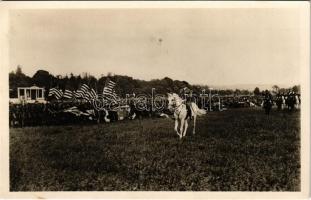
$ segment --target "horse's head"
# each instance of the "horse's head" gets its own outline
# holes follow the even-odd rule
[[[175,93],[168,93],[168,108],[171,112],[172,111],[178,106],[182,103],[182,99]]]
[[[167,97],[168,103],[168,108],[171,112],[176,106],[176,101],[172,93],[168,93],[167,96],[168,94],[168,99]]]

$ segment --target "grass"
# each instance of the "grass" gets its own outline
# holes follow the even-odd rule
[[[161,191],[300,191],[300,113],[273,112],[268,118],[262,110],[248,109],[234,109],[226,111],[210,113],[206,116],[199,118],[196,135],[191,134],[191,125],[187,137],[181,140],[173,130],[174,122],[169,119],[148,119],[129,121],[121,121],[110,124],[38,127],[16,128],[10,130],[10,191],[17,191]]]

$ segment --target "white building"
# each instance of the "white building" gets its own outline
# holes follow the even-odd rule
[[[10,98],[10,102],[15,103],[36,103],[34,102],[42,103],[46,103],[45,99],[44,98],[44,93],[45,89],[40,87],[34,86],[30,86],[32,87],[18,87],[17,90],[17,98]]]

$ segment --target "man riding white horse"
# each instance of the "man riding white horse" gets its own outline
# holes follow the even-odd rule
[[[189,117],[187,117],[189,112],[188,110],[187,112],[187,106],[184,100],[174,93],[169,93],[168,96],[168,109],[174,113],[175,124],[175,128],[174,129],[180,138],[185,137],[187,131],[188,125],[188,121]],[[199,109],[197,105],[193,102],[189,102],[189,106],[191,111],[191,115],[194,119],[193,134],[195,134],[196,122],[196,117],[202,115],[206,114],[206,111],[203,109]],[[178,125],[180,124],[179,131],[178,129]]]

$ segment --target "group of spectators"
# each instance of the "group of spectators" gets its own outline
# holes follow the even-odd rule
[[[133,101],[129,101],[128,105],[128,109],[120,111],[108,109],[104,110],[96,110],[90,103],[84,102],[73,102],[56,101],[52,102],[49,102],[45,104],[41,103],[36,103],[14,104],[10,103],[9,108],[9,123],[10,127],[38,126],[45,125],[83,124],[90,123],[98,123],[116,121],[120,119],[119,115],[123,115],[122,119],[128,118],[133,120],[135,116],[139,117],[150,117],[159,116],[163,113],[170,114],[165,109],[160,112],[153,111],[152,109],[151,102],[147,102],[145,110],[140,110],[134,105]],[[223,110],[230,108],[249,107],[265,107],[265,102],[270,102],[271,106],[276,105],[278,110],[284,109],[286,108],[290,110],[294,109],[294,105],[300,105],[300,95],[293,93],[272,95],[268,91],[264,95],[258,96],[214,96],[211,100],[211,105],[209,105],[209,99],[202,100],[201,98],[194,98],[198,106],[207,110],[211,109],[212,111]],[[69,108],[76,108],[68,111],[65,110]]]
[[[96,111],[91,105],[87,103],[67,102],[49,102],[45,104],[41,103],[12,104],[12,102],[9,106],[9,123],[10,127],[38,126],[47,125],[56,125],[75,124],[79,124],[96,123],[104,121],[104,117],[108,114],[104,110]],[[107,111],[109,115],[109,121],[114,121],[118,120],[117,112],[113,111]],[[74,107],[76,109],[70,109]],[[93,112],[87,112],[91,110]]]

